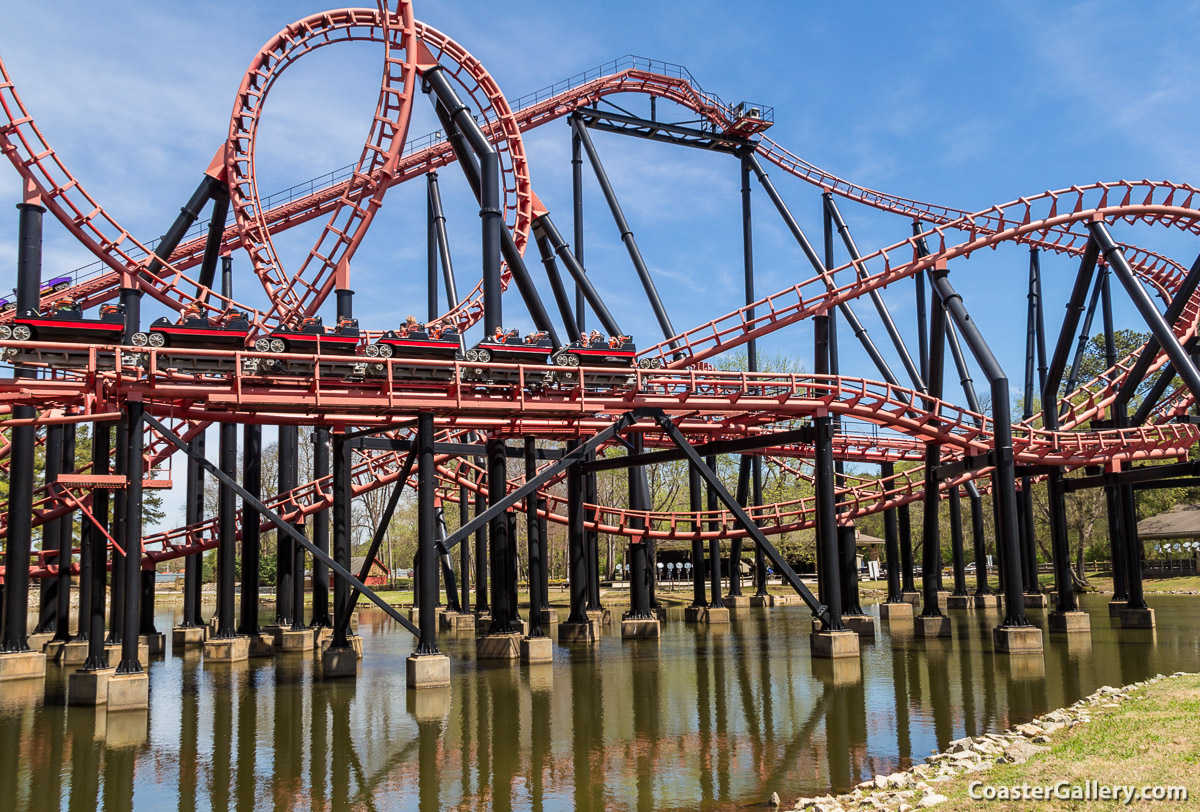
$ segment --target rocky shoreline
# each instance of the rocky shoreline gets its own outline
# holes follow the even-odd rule
[[[938,789],[959,776],[986,771],[999,764],[1020,763],[1047,749],[1054,735],[1091,721],[1093,715],[1119,706],[1123,702],[1140,700],[1139,691],[1146,686],[1176,677],[1193,675],[1177,671],[1169,677],[1161,675],[1120,688],[1105,686],[1068,707],[1050,712],[1001,733],[992,733],[955,740],[942,752],[935,751],[921,763],[901,772],[878,776],[859,784],[851,793],[800,798],[793,809],[811,812],[860,812],[864,810],[907,812],[934,807],[948,800]]]

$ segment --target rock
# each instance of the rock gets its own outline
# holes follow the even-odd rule
[[[927,795],[921,799],[918,805],[922,808],[927,808],[935,806],[948,800],[947,796],[936,794]]]
[[[778,808],[781,804],[781,800],[779,794],[776,792],[772,792],[769,799],[769,803],[772,808]]]
[[[1020,740],[1009,746],[1005,751],[1005,755],[1010,761],[1005,763],[1022,763],[1035,754],[1048,748],[1037,746],[1027,741]]]
[[[890,775],[886,779],[888,786],[895,788],[902,788],[908,785],[909,781],[908,774],[898,772]]]
[[[1063,728],[1064,724],[1054,721],[1056,722],[1049,722],[1043,726],[1043,732],[1048,735],[1053,733]]]
[[[1032,738],[1043,733],[1042,729],[1033,724],[1024,724],[1016,726],[1016,729],[1019,733],[1027,738]]]
[[[914,808],[911,804],[901,803],[898,808],[898,812],[912,812]]]
[[[873,785],[875,789],[880,790],[887,789],[888,785],[888,776],[878,775],[873,780]]]
[[[1044,735],[1034,736],[1031,741],[1035,744],[1048,744],[1051,740],[1048,736]]]

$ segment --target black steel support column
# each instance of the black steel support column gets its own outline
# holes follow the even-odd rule
[[[471,582],[470,571],[470,542],[460,545],[460,555],[459,572],[461,593],[460,597],[460,608],[462,612],[471,612],[470,586]],[[464,484],[459,485],[459,509],[460,513],[459,522],[460,526],[465,525],[470,519],[470,509],[471,501],[469,488]]]
[[[718,510],[718,501],[716,491],[710,484],[707,488],[706,503],[707,510],[712,518],[708,524],[708,530],[710,534],[709,551],[709,561],[711,585],[711,596],[708,604],[710,608],[724,608],[721,585],[722,575],[721,552],[720,548],[719,523],[715,518]],[[717,457],[713,455],[706,458],[706,465],[713,471],[717,471]],[[690,466],[689,471],[699,479],[700,475],[699,470],[694,466]]]
[[[649,560],[647,540],[645,536],[641,538],[631,537],[629,545],[630,571],[630,610],[624,617],[631,619],[650,619],[654,617],[650,610],[649,580],[651,576],[649,569],[653,566]],[[628,497],[631,511],[637,513],[648,509],[645,499],[645,471],[643,466],[631,466],[627,469]],[[643,437],[640,432],[633,436],[629,453],[634,456],[643,452]],[[648,529],[643,519],[639,516],[630,516],[630,528],[635,531]]]
[[[435,546],[435,501],[437,477],[434,458],[434,420],[432,412],[422,412],[418,417],[417,432],[418,458],[418,568],[421,575],[418,599],[420,636],[415,653],[419,655],[438,653],[437,640],[437,619],[436,611],[438,580],[436,575],[437,553]]]
[[[572,183],[573,247],[573,257],[580,268],[585,268],[584,253],[584,220],[582,174],[582,145],[579,135],[571,125]],[[585,330],[586,317],[584,285],[577,278],[575,304],[577,329],[581,331]]]
[[[184,605],[181,628],[199,627],[204,624],[201,614],[201,601],[203,566],[203,552],[197,551],[185,557]],[[204,496],[203,469],[194,458],[189,457],[186,470],[185,519],[188,526],[193,526],[201,522],[204,512]],[[205,434],[201,432],[189,442],[189,447],[192,452],[202,458],[205,453]]]
[[[88,556],[91,585],[89,593],[90,601],[87,607],[87,627],[88,655],[82,670],[104,669],[108,667],[108,657],[105,645],[106,579],[108,540],[100,529],[107,529],[109,522],[109,492],[104,489],[93,490],[92,515],[98,525],[88,522],[85,526],[86,539],[80,556]],[[110,473],[111,425],[106,423],[94,423],[92,431],[92,471],[97,476],[106,476]]]
[[[541,610],[545,600],[541,592],[543,585],[543,570],[546,565],[545,558],[546,538],[542,536],[538,516],[538,504],[541,498],[539,493],[526,497],[526,519],[527,549],[529,587],[529,609],[530,637],[540,637],[544,636],[541,624]],[[535,457],[536,443],[533,437],[525,437],[524,464],[526,480],[536,475],[536,461]]]
[[[142,672],[138,651],[139,646],[140,592],[138,582],[141,569],[143,496],[142,490],[144,440],[143,404],[139,401],[131,401],[126,403],[127,447],[118,449],[118,453],[125,456],[128,481],[126,489],[126,514],[121,542],[126,552],[124,564],[125,598],[123,617],[124,636],[122,640],[121,659],[117,667],[118,674]]]
[[[433,212],[434,228],[440,259],[448,309],[452,309],[458,306],[458,299],[446,225],[446,219],[443,211],[437,173],[431,171],[428,175],[428,191]],[[437,316],[435,304],[428,317],[432,319]]]
[[[569,295],[563,283],[556,263],[553,245],[539,228],[539,232],[534,235],[543,264],[559,313],[570,339],[574,340],[580,331]]]
[[[580,465],[574,465],[567,472],[567,492],[568,526],[567,531],[570,601],[568,623],[588,623],[586,612],[587,590],[587,570],[585,556],[585,528],[584,489],[585,476]],[[572,441],[566,446],[569,453],[578,447],[578,442]]]
[[[426,174],[427,180],[427,292],[426,321],[433,322],[439,314],[438,295],[439,241],[437,226],[440,216],[440,225],[444,228],[445,217],[439,212],[435,212],[433,196],[437,181],[437,172],[430,172]]]
[[[330,575],[328,565],[315,557],[313,562],[312,611],[310,627],[332,627],[332,619],[329,608]],[[317,427],[312,435],[313,447],[313,481],[321,481],[328,477],[330,472],[329,428]],[[318,549],[325,553],[329,553],[330,531],[330,512],[327,507],[316,512],[313,517],[312,541]]]
[[[68,512],[57,520],[60,528],[57,560],[59,568],[57,575],[55,640],[66,642],[70,640],[70,602],[72,555],[74,547],[74,510],[68,508]],[[76,445],[76,424],[66,424],[62,427],[60,470],[64,473],[73,473],[75,469]]]
[[[549,571],[550,565],[548,519],[549,511],[548,502],[543,492],[538,495],[536,506],[538,514],[538,534],[543,562],[540,571],[540,593],[541,605],[534,607],[534,611],[550,611],[551,607],[549,603]]]
[[[900,557],[902,588],[903,592],[912,593],[916,591],[915,584],[911,522],[909,506],[906,502],[897,508],[898,527],[900,538]]]
[[[237,517],[236,512],[236,496],[232,489],[221,485],[219,490],[218,503],[217,595],[217,614],[218,626],[215,637],[220,639],[235,637],[237,633],[237,622],[235,612],[235,585],[237,557],[236,542]],[[232,423],[221,423],[219,429],[219,458],[220,470],[229,477],[237,478],[237,426]]]
[[[922,617],[936,617],[942,615],[939,599],[940,577],[942,566],[940,528],[940,496],[938,471],[941,455],[941,443],[927,442],[925,450],[925,477],[923,503],[922,549],[922,585],[923,598]],[[946,343],[946,309],[934,295],[930,322],[928,366],[924,369],[930,400],[929,409],[937,415],[940,410],[939,402],[943,393],[944,359]]]
[[[57,479],[61,472],[63,437],[63,426],[51,425],[46,427],[43,469],[43,484],[47,494],[58,494]],[[39,581],[39,609],[38,620],[34,629],[34,633],[54,633],[57,640],[58,614],[58,592],[60,584],[58,577],[45,577]],[[46,558],[46,563],[58,566],[61,561],[61,522],[56,519],[44,523],[42,529],[42,550],[54,553]],[[69,556],[65,565],[69,573]]]
[[[595,528],[598,518],[598,493],[596,477],[593,472],[586,472],[584,482],[584,502],[594,507],[589,517],[593,526],[585,530],[585,550],[587,569],[587,586],[588,590],[587,611],[604,611],[600,598],[599,534]],[[594,459],[594,455],[588,454],[587,461]]]
[[[489,530],[492,581],[491,588],[491,625],[489,631],[493,634],[508,634],[520,630],[513,627],[512,608],[516,585],[511,576],[512,563],[510,559],[514,539],[510,539],[507,515],[501,513],[491,520]],[[504,441],[500,438],[489,438],[486,443],[488,466],[487,472],[489,505],[495,505],[507,496],[506,451]]]
[[[705,577],[704,553],[701,523],[698,518],[692,521],[693,538],[691,544],[691,553],[693,592],[692,607],[706,607]],[[701,481],[698,471],[689,465],[688,472],[689,508],[694,518],[703,511],[703,495]]]
[[[833,456],[833,425],[831,417],[826,413],[813,417],[815,439],[814,462],[817,563],[819,574],[820,599],[828,607],[829,623],[825,630],[843,630],[842,610],[835,486],[835,468]],[[815,343],[815,372],[819,375],[829,375],[829,315],[823,314],[814,317]]]
[[[988,579],[987,554],[986,555],[983,509],[983,500],[977,489],[970,489],[969,496],[971,504],[973,545],[976,569],[976,582],[975,595],[991,595]]]
[[[742,556],[743,548],[741,536],[730,539],[729,568],[729,582],[728,597],[741,597],[743,576],[742,569]],[[739,467],[736,491],[736,500],[744,509],[749,503],[750,477],[750,455],[742,455],[739,461]]]
[[[896,508],[886,508],[884,514],[885,554],[886,559],[888,590],[886,602],[891,603],[897,603],[901,601],[900,561],[900,553],[899,532]],[[890,483],[895,474],[894,462],[883,462],[880,467],[880,478]]]
[[[346,443],[345,433],[334,433],[332,440],[333,561],[348,571],[351,564],[350,547],[351,493],[350,468],[350,449]],[[349,626],[350,600],[349,587],[343,579],[334,580],[333,591],[334,615],[334,628],[331,648],[345,648],[349,646],[346,632]]]
[[[255,635],[259,633],[260,529],[261,518],[251,502],[243,499],[241,524],[242,535],[240,614],[238,635]],[[257,500],[261,501],[261,426],[247,423],[243,428],[243,459],[242,486]]]
[[[279,427],[279,471],[280,483],[279,490],[281,494],[294,489],[299,485],[299,427],[283,425]],[[305,580],[305,548],[298,544],[291,544],[290,548],[291,556],[291,631],[303,631],[306,627],[304,606]],[[302,516],[294,516],[290,522],[295,528],[303,534],[305,521]]]
[[[474,534],[475,556],[475,613],[480,614],[490,614],[488,585],[489,575],[488,553],[489,549],[488,526],[483,523]],[[474,516],[479,517],[487,508],[487,492],[481,487],[476,490],[474,498]],[[477,485],[483,482],[484,472],[484,464],[482,458],[475,458],[475,463],[481,471],[477,476]]]
[[[1132,484],[1118,484],[1117,491],[1121,509],[1120,513],[1123,527],[1125,560],[1128,594],[1126,609],[1147,609],[1144,597],[1142,578],[1141,543],[1138,537],[1136,507]]]
[[[993,487],[997,495],[996,538],[1005,562],[1005,626],[1026,626],[1028,622],[1025,617],[1016,526],[1017,516],[1014,480],[1015,468],[1012,441],[1008,379],[948,279],[946,268],[939,263],[930,274],[931,281],[944,307],[953,320],[989,382],[991,388],[996,470],[993,475]]]
[[[965,572],[964,537],[963,530],[961,501],[958,485],[950,487],[949,496],[949,508],[952,544],[952,557],[954,584],[953,595],[959,597],[968,596]],[[982,563],[977,562],[977,568]]]

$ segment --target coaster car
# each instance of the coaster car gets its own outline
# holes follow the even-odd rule
[[[389,358],[434,359],[455,360],[459,357],[460,343],[458,330],[453,327],[442,330],[436,327],[419,326],[403,328],[397,331],[389,330],[384,333],[377,342],[368,346],[364,352],[369,357]]]
[[[491,337],[486,337],[474,347],[466,351],[465,360],[469,362],[486,363],[550,364],[550,356],[554,349],[551,341],[544,332],[536,332],[521,340],[518,330],[514,329],[507,332],[498,329]]]
[[[636,359],[636,346],[629,336],[618,336],[608,340],[601,338],[579,339],[553,355],[555,365],[567,367],[590,366],[655,369],[661,367],[661,359],[653,358]]]
[[[100,306],[98,319],[86,319],[79,304],[74,302],[60,302],[52,306],[44,316],[37,309],[28,309],[18,314],[10,324],[0,325],[0,340],[35,341],[74,343],[120,343],[125,329],[125,305],[117,304]]]
[[[327,331],[320,316],[304,318],[298,329],[282,327],[274,329],[268,336],[257,339],[254,346],[255,350],[261,352],[354,356],[357,351],[361,337],[357,319],[342,318],[332,332]]]
[[[131,342],[136,346],[165,347],[183,347],[195,349],[241,349],[252,329],[245,314],[234,310],[224,312],[213,324],[204,314],[196,312],[185,313],[181,323],[175,323],[165,317],[155,320],[147,331],[135,333]]]

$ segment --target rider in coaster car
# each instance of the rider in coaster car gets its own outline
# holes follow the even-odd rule
[[[492,339],[497,343],[504,343],[508,335],[504,332],[503,327],[496,327]]]
[[[589,344],[594,345],[603,345],[604,341],[603,336],[598,330],[592,330],[589,339]]]
[[[201,315],[201,308],[196,302],[192,302],[182,311],[175,323],[178,325],[184,325],[190,319],[199,318]]]
[[[587,331],[580,332],[579,340],[579,344],[583,347],[587,347],[589,342]]]
[[[408,336],[409,332],[417,329],[418,325],[417,321],[414,315],[410,314],[405,317],[405,323],[396,331],[401,338]]]
[[[441,338],[446,328],[441,322],[436,321],[426,325],[427,332],[430,338],[436,340]]]
[[[547,334],[543,331],[535,331],[526,335],[524,340],[526,344],[536,344]]]
[[[220,325],[224,327],[229,325],[234,321],[245,317],[245,314],[232,307],[230,307],[222,312],[218,320]]]
[[[67,297],[53,303],[51,310],[55,312],[66,310],[76,310],[76,302],[73,298]]]

